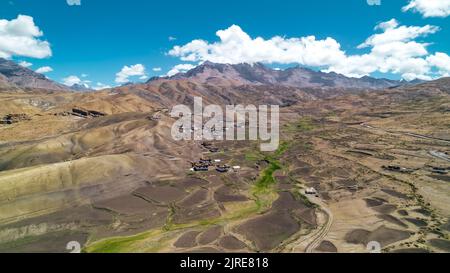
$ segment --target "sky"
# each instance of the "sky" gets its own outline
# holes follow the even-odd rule
[[[354,77],[369,76],[411,80],[418,78],[428,80],[450,75],[450,0],[294,0],[262,0],[192,1],[91,0],[0,0],[0,57],[11,59],[56,81],[68,84],[84,84],[97,89],[133,82],[146,81],[149,77],[170,75],[187,70],[205,61],[224,63],[262,62],[276,69],[297,65],[308,67],[326,72],[335,72]]]

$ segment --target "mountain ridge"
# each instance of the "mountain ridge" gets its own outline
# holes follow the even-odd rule
[[[155,77],[146,82],[149,83],[160,79],[173,80],[178,80],[185,79],[203,83],[219,84],[220,85],[226,84],[235,85],[277,85],[301,88],[326,88],[371,89],[380,89],[391,88],[408,84],[407,82],[380,78],[380,79],[367,76],[360,78],[352,78],[333,72],[327,73],[313,70],[303,67],[298,66],[280,70],[273,69],[261,63],[250,64],[246,63],[238,64],[221,64],[209,62],[204,63],[186,72],[177,74],[173,76],[160,78]]]
[[[71,91],[70,87],[64,85],[53,81],[49,79],[43,75],[25,67],[23,67],[16,63],[12,61],[0,58],[0,85],[4,85],[4,87],[15,88],[28,88],[43,89],[59,91]]]

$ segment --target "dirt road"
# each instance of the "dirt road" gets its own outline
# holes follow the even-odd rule
[[[326,204],[319,200],[314,198],[314,202],[319,205],[322,211],[327,215],[327,219],[326,224],[322,227],[320,231],[310,244],[309,243],[305,250],[306,253],[313,253],[316,248],[318,247],[328,234],[332,226],[334,219],[333,213],[327,208]]]

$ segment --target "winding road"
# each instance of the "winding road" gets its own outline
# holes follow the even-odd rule
[[[396,131],[388,130],[377,127],[372,126],[365,123],[360,124],[362,127],[374,130],[377,130],[392,134],[398,134],[416,138],[425,139],[431,140],[444,142],[446,143],[450,143],[450,140],[446,139],[438,138],[430,136],[413,133],[408,132]]]
[[[317,236],[312,242],[308,244],[305,250],[306,253],[313,253],[317,247],[318,247],[328,234],[332,226],[334,219],[333,213],[329,210],[323,202],[317,202],[317,199],[315,203],[319,203],[321,209],[327,216],[327,221],[320,231]]]

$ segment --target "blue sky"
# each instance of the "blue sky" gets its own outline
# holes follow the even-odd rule
[[[360,76],[367,74],[398,79],[402,77],[437,77],[447,75],[447,58],[450,53],[450,18],[445,14],[428,14],[418,8],[407,11],[401,11],[411,0],[381,0],[381,5],[368,5],[367,0],[353,0],[339,1],[333,0],[309,1],[263,0],[193,1],[93,0],[81,0],[81,5],[68,5],[67,0],[0,0],[0,18],[9,22],[22,14],[32,17],[35,25],[43,32],[43,36],[31,37],[42,41],[48,41],[52,56],[27,57],[27,53],[22,52],[10,53],[12,60],[32,63],[31,70],[49,66],[54,70],[45,74],[50,78],[62,82],[64,78],[75,76],[92,86],[96,86],[98,82],[112,86],[118,84],[116,75],[125,65],[130,67],[124,70],[123,78],[138,81],[144,74],[148,77],[164,75],[177,65],[184,64],[184,69],[208,59],[229,62],[236,56],[212,54],[202,54],[202,47],[185,46],[195,39],[208,41],[202,46],[210,50],[227,49],[235,40],[214,45],[220,39],[215,35],[218,30],[230,30],[223,35],[246,33],[253,39],[260,36],[265,43],[255,54],[265,55],[257,59],[252,52],[243,52],[236,57],[246,61],[264,61],[274,67],[284,67],[296,64],[342,73],[351,76]],[[439,27],[425,30],[411,29],[422,33],[402,40],[400,46],[413,42],[421,44],[428,52],[385,59],[387,63],[367,64],[372,56],[365,56],[363,60],[349,56],[361,56],[381,48],[375,42],[359,48],[370,36],[391,29],[413,26],[422,27],[429,25]],[[328,36],[339,44],[339,50],[331,49],[326,45],[324,57],[317,60],[306,54],[315,55],[306,49],[301,56],[279,56],[275,51],[272,56],[266,56],[268,48],[272,48],[272,37],[279,36],[295,50],[295,41],[287,39],[305,37],[315,35],[315,41],[302,46],[309,48],[319,46]],[[429,70],[411,69],[396,63],[401,58],[411,59],[411,66],[422,65],[420,58],[431,64]],[[388,27],[373,30],[377,25],[395,18]],[[177,44],[182,51],[170,52]],[[0,55],[2,48],[2,34],[0,25]],[[406,46],[398,52],[410,52]],[[358,69],[351,66],[361,67],[367,65],[366,69]],[[251,49],[254,44],[248,40],[248,45]],[[229,29],[233,24],[240,28]],[[246,43],[238,38],[237,43]],[[152,70],[161,67],[161,72]],[[141,63],[142,67],[131,66]],[[436,55],[437,51],[446,55]],[[193,54],[197,57],[189,58]]]

